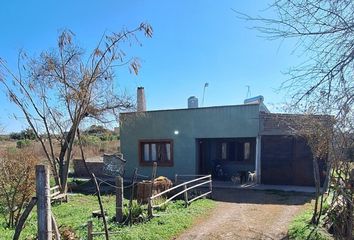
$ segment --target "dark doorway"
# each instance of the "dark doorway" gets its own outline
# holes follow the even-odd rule
[[[213,178],[216,179],[228,180],[232,176],[236,175],[240,171],[255,171],[255,156],[256,138],[204,138],[202,139],[197,139],[197,150],[198,174],[212,174]]]

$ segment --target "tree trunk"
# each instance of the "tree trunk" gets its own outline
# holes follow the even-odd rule
[[[107,224],[106,218],[104,210],[102,203],[100,192],[99,186],[97,182],[97,180],[94,174],[95,173],[92,173],[92,177],[94,180],[94,181],[96,188],[98,200],[102,217],[104,226],[105,234],[105,239],[108,240],[109,240],[109,234]]]
[[[23,228],[24,224],[33,208],[36,204],[37,202],[37,198],[33,197],[29,203],[25,210],[19,219],[18,223],[16,227],[14,237],[13,235],[13,240],[18,240],[20,236],[20,234]]]
[[[320,202],[320,207],[318,212],[318,216],[316,221],[316,225],[318,225],[320,221],[320,218],[322,214],[323,206],[323,197],[324,193],[321,193]]]
[[[74,141],[75,137],[76,130],[78,126],[78,122],[74,122],[68,134],[65,139],[65,141],[61,148],[61,153],[60,151],[59,157],[60,165],[61,165],[60,169],[61,175],[60,173],[61,181],[61,192],[66,194],[67,190],[67,183],[68,173],[70,165],[71,154]]]
[[[316,158],[313,158],[313,162],[314,178],[316,191],[315,196],[315,204],[313,213],[311,221],[312,224],[316,224],[317,226],[317,222],[318,206],[318,202],[320,191],[320,187],[319,170],[318,163]]]

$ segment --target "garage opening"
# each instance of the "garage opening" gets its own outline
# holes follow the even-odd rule
[[[214,179],[223,180],[228,180],[237,174],[251,172],[255,171],[256,143],[256,138],[203,138],[201,139],[197,139],[197,164],[198,174],[211,174]]]

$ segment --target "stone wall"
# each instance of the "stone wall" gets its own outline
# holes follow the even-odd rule
[[[103,157],[95,158],[94,160],[90,159],[86,160],[86,163],[90,171],[91,172],[92,172],[97,176],[118,176],[119,174],[123,174],[125,160],[123,158],[122,154],[116,153],[118,154],[104,154]],[[85,167],[84,163],[82,159],[74,159],[73,162],[74,172],[74,176],[79,177],[90,177]]]
[[[75,159],[73,160],[74,176],[77,177],[90,177],[84,165],[84,163],[82,159]],[[91,172],[92,172],[97,176],[104,176],[104,163],[101,161],[89,161],[86,163],[90,171]]]

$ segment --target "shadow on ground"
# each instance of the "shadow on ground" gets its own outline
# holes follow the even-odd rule
[[[248,189],[226,188],[213,188],[213,191],[211,197],[213,200],[223,202],[238,203],[261,204],[267,204],[290,205],[302,205],[310,202],[314,197],[313,193],[294,192],[275,190],[260,190]],[[69,187],[69,192],[87,194],[92,194],[96,193],[96,189],[92,181],[89,180],[82,183],[77,184],[74,188]],[[107,181],[103,182],[100,182],[100,186],[101,194],[115,194],[114,181]],[[124,189],[124,197],[129,198],[131,194],[131,188],[128,187]],[[198,188],[197,192],[198,191],[206,192],[206,188]]]
[[[211,198],[216,201],[225,202],[239,203],[262,204],[272,204],[295,205],[302,205],[310,202],[314,198],[314,194],[310,193],[292,192],[279,191],[271,190],[261,190],[239,189],[213,189],[213,192]]]

